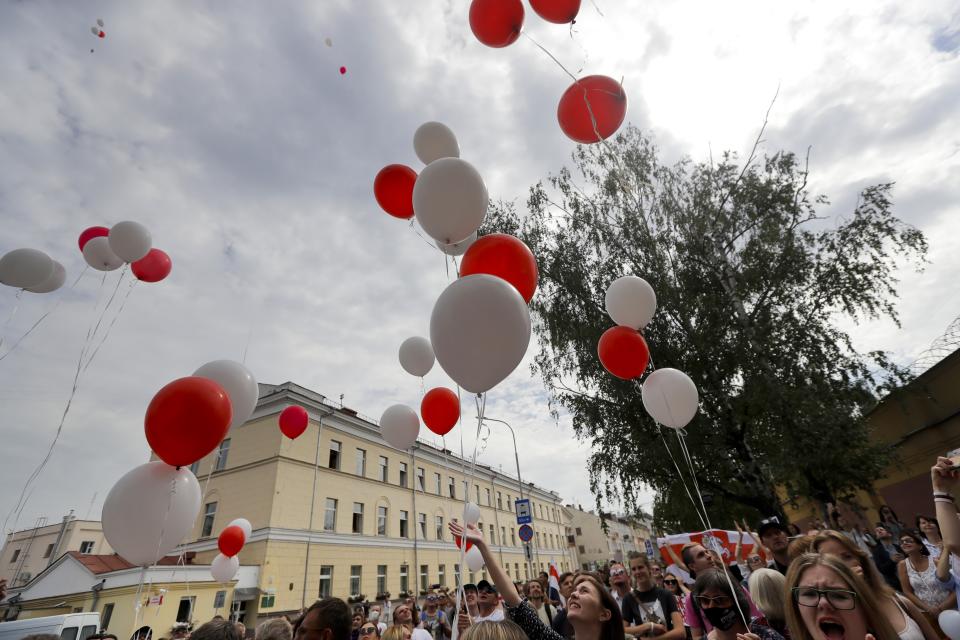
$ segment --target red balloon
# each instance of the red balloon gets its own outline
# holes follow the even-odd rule
[[[80,234],[78,242],[81,252],[88,241],[96,237],[107,236],[109,235],[109,228],[101,226],[94,226],[85,230]]]
[[[598,142],[611,136],[621,125],[625,117],[627,106],[626,94],[619,82],[606,76],[594,75],[582,78],[571,85],[563,94],[558,105],[557,115],[561,128],[566,135],[577,142],[586,144]]]
[[[159,249],[153,248],[143,258],[131,264],[131,269],[135,277],[142,281],[151,283],[160,281],[166,278],[172,270],[172,262],[168,254]]]
[[[614,376],[626,380],[630,380],[640,377],[646,369],[649,359],[649,349],[642,335],[635,329],[623,326],[617,326],[607,330],[600,338],[598,346],[598,352],[599,358],[605,369]]]
[[[145,432],[148,443],[160,459],[172,466],[178,467],[190,465],[214,450],[227,434],[232,418],[232,410],[229,397],[224,389],[217,382],[203,377],[192,376],[177,379],[163,387],[150,402],[145,415]]]
[[[431,390],[425,394],[421,403],[421,415],[424,423],[432,432],[442,436],[449,432],[456,424],[460,417],[460,400],[454,392],[447,388],[439,387]]]
[[[582,0],[529,0],[532,9],[542,18],[547,21],[558,24],[563,24],[573,22],[578,14]]]
[[[221,533],[218,539],[218,547],[221,553],[228,557],[233,557],[241,550],[245,543],[245,535],[243,529],[237,525],[233,525],[225,528]]]
[[[454,535],[455,545],[459,548],[461,548],[462,544],[461,545],[462,537]],[[472,541],[468,540],[467,539],[465,551],[469,551],[473,545]]]
[[[279,427],[282,433],[287,437],[291,439],[295,439],[304,433],[308,426],[309,419],[308,412],[302,407],[293,405],[285,408],[281,413],[279,417]]]
[[[374,182],[374,195],[381,208],[392,216],[403,219],[409,219],[413,217],[414,213],[412,196],[417,174],[412,168],[401,164],[389,164],[379,171]]]
[[[347,70],[345,66],[341,66],[339,69],[339,73],[344,76]]]
[[[521,0],[472,0],[469,11],[469,23],[474,34],[481,43],[489,47],[498,48],[506,47],[516,41],[520,34],[524,19],[524,9]]]
[[[530,249],[521,241],[513,236],[505,234],[491,234],[479,238],[467,250],[460,265],[460,276],[479,274],[488,274],[502,278],[514,286],[528,304],[531,300],[537,288],[538,270],[536,260]]]
[[[100,39],[105,37],[105,33],[104,31],[100,31],[98,35]]]

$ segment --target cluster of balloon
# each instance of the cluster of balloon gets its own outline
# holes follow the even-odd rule
[[[478,571],[483,568],[484,562],[479,549],[475,547],[471,541],[466,540],[465,557],[466,563],[470,571]],[[464,509],[465,523],[476,526],[479,522],[481,515],[479,506],[471,502],[467,502]],[[459,548],[463,548],[463,539],[459,536],[454,536],[455,545]]]
[[[101,39],[105,38],[105,32],[103,31],[104,23],[103,19],[96,19],[96,25],[91,27],[90,32],[96,37]],[[94,49],[91,48],[90,52],[93,53]]]
[[[252,534],[252,525],[246,518],[238,518],[229,523],[222,531],[218,538],[218,547],[220,552],[211,563],[211,576],[218,582],[229,582],[234,578],[239,568],[239,561],[238,554]]]
[[[640,331],[647,326],[656,312],[657,300],[653,288],[642,278],[635,276],[622,276],[609,285],[605,297],[605,307],[609,316],[618,325],[607,330],[601,337],[598,346],[598,355],[602,364],[609,373],[624,380],[631,380],[641,377],[647,368],[650,356],[649,349]],[[677,430],[683,429],[697,414],[699,398],[696,384],[684,373],[671,367],[654,370],[641,385],[642,402],[647,413],[660,424]]]
[[[147,463],[131,470],[112,487],[104,503],[102,521],[105,537],[117,553],[135,565],[145,566],[155,562],[173,550],[190,531],[199,512],[202,497],[199,483],[187,466],[199,460],[216,448],[232,426],[238,426],[247,420],[254,410],[259,393],[255,378],[242,364],[225,359],[208,363],[199,368],[193,376],[181,378],[166,385],[151,400],[145,414],[144,426],[147,442],[160,460]]]
[[[172,269],[172,263],[169,256],[164,251],[152,247],[152,237],[146,226],[134,221],[122,221],[110,228],[99,226],[89,227],[80,234],[78,244],[85,260],[90,267],[100,271],[112,271],[127,263],[131,264],[131,270],[138,279],[145,282],[158,282],[167,277]]]
[[[279,427],[284,436],[291,439],[296,439],[306,431],[309,423],[309,417],[307,411],[302,407],[296,405],[292,405],[285,408],[280,414],[278,420]]]
[[[50,293],[60,288],[66,280],[66,273],[62,264],[54,260],[44,252],[34,249],[22,248],[7,252],[0,260],[0,283],[15,288],[34,293]]]

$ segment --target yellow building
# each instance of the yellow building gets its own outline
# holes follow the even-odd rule
[[[399,451],[386,444],[373,421],[326,400],[323,396],[290,382],[279,385],[261,385],[261,396],[252,418],[245,424],[232,430],[219,448],[192,467],[206,491],[196,528],[182,549],[196,552],[198,563],[209,563],[217,553],[217,535],[232,519],[243,517],[252,522],[253,532],[240,554],[241,564],[259,566],[260,600],[248,603],[241,619],[250,626],[259,618],[297,611],[320,596],[363,596],[372,601],[387,596],[395,600],[405,593],[416,595],[435,584],[453,586],[461,559],[446,526],[453,517],[462,520],[465,494],[480,506],[483,531],[513,579],[527,579],[556,562],[561,571],[574,566],[569,556],[559,495],[525,482],[522,495],[531,500],[534,535],[529,566],[519,536],[514,504],[522,490],[516,479],[479,464],[472,479],[468,462],[419,440],[411,451]],[[283,437],[277,425],[278,414],[289,405],[303,406],[310,415],[310,428],[295,441]],[[486,572],[466,576],[478,581]]]
[[[74,551],[85,554],[112,554],[112,549],[103,534],[100,521],[78,520],[71,512],[59,523],[47,525],[45,517],[39,518],[34,527],[9,533],[0,554],[0,579],[6,579],[10,587],[23,586],[67,552]]]

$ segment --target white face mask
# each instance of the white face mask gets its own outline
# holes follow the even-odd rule
[[[380,616],[380,612],[378,611],[371,611],[369,615],[369,620],[374,622],[378,621]]]

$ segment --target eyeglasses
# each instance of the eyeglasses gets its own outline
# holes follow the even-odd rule
[[[726,608],[733,605],[733,601],[731,597],[727,596],[718,596],[714,597],[704,596],[697,596],[698,603],[703,607],[712,608],[710,607]]]
[[[917,543],[912,539],[910,538],[905,538],[900,541],[901,546],[908,544],[912,545]]]
[[[811,587],[795,587],[792,590],[794,600],[801,605],[809,607],[817,607],[822,597],[826,597],[830,605],[837,610],[850,610],[855,609],[856,605],[857,594],[853,591],[838,589],[826,589],[822,590]]]
[[[669,585],[677,585],[679,581],[675,580],[664,580],[664,584]]]
[[[377,629],[378,628],[371,626],[367,626],[369,627],[364,627],[360,629],[360,634],[362,635],[366,635],[376,633]]]
[[[618,576],[625,575],[627,571],[620,569],[615,569],[611,571],[610,572],[610,576]]]
[[[433,602],[437,601],[438,598],[435,596],[428,596],[426,599],[427,602]]]

